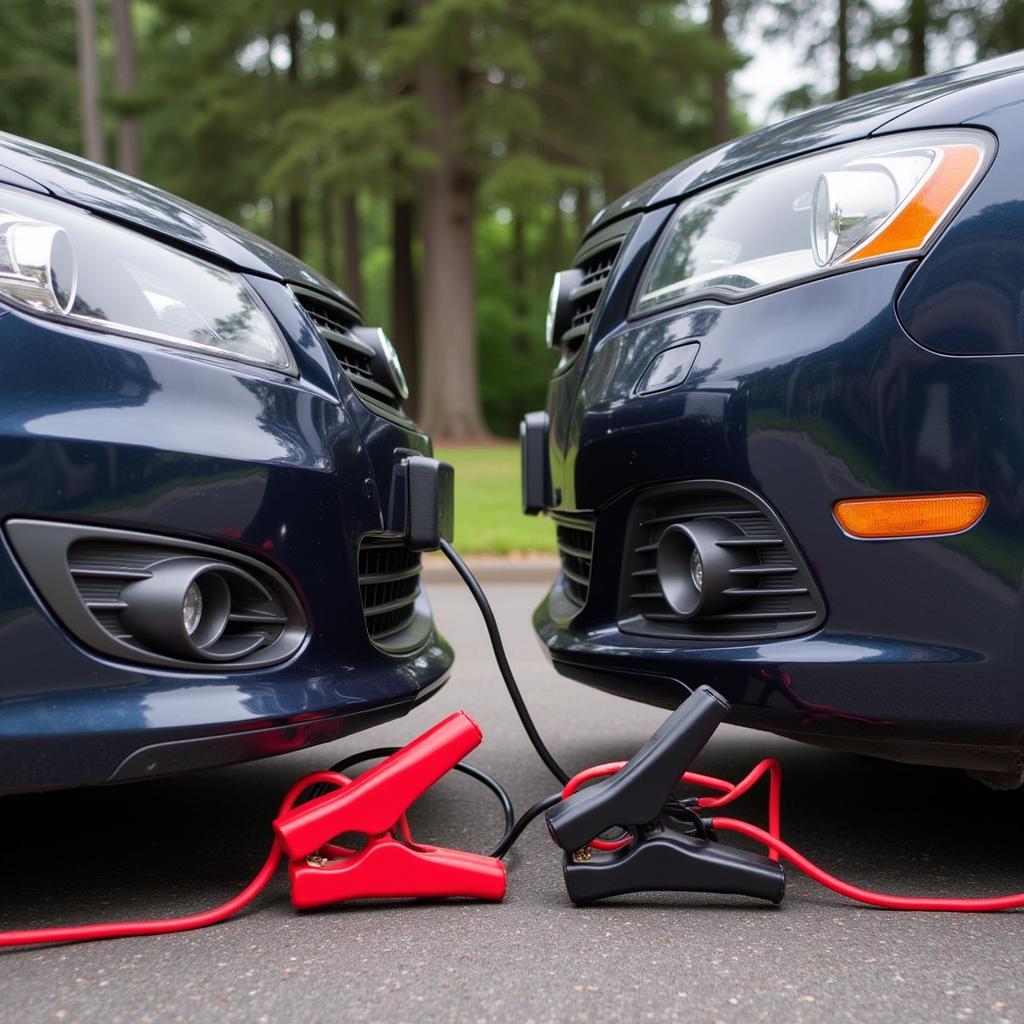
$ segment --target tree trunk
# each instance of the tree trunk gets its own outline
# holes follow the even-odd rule
[[[515,321],[513,336],[513,343],[516,350],[522,354],[530,351],[530,334],[527,323],[529,310],[527,256],[524,218],[520,210],[514,210],[512,222],[511,273],[512,298]]]
[[[420,395],[417,384],[419,372],[419,349],[418,326],[419,300],[413,248],[416,228],[415,202],[408,194],[396,193],[391,201],[391,248],[392,252],[390,302],[392,339],[410,385],[410,397],[405,404],[406,411],[415,419],[418,415]],[[389,23],[392,30],[401,28],[411,22],[415,12],[411,0],[400,0],[392,8]],[[399,88],[399,95],[408,96],[414,92],[414,84],[407,78]]]
[[[361,226],[357,198],[354,194],[350,193],[342,197],[342,221],[344,256],[344,289],[357,306],[362,306],[363,296],[361,269],[362,246],[361,239]]]
[[[286,200],[277,194],[273,199],[270,220],[270,238],[277,246],[287,247],[286,208]]]
[[[848,0],[838,0],[837,17],[837,61],[838,65],[837,84],[837,99],[841,100],[849,97],[851,93],[850,84],[849,35],[849,21]]]
[[[413,248],[415,220],[414,203],[408,199],[399,197],[392,201],[392,249],[391,316],[392,339],[400,358],[408,380],[415,383],[418,376],[418,366],[416,336],[417,300]],[[411,388],[411,396],[406,408],[415,418],[419,396],[416,388]]]
[[[287,249],[294,255],[301,258],[303,246],[303,206],[302,195],[292,192],[287,199]],[[297,87],[300,79],[300,64],[301,54],[300,50],[301,34],[297,15],[289,19],[286,32],[289,47],[290,61],[288,69],[288,82],[291,87]]]
[[[908,34],[910,74],[916,77],[925,75],[927,71],[927,38],[929,23],[928,0],[910,0],[909,5],[907,30]]]
[[[132,21],[131,0],[111,0],[116,39],[116,82],[119,93],[129,97],[137,87],[136,48]],[[137,121],[135,117],[121,114],[118,120],[118,168],[126,173],[138,177],[140,173],[140,157]]]
[[[560,195],[556,195],[550,209],[551,217],[546,247],[546,257],[548,266],[560,268],[565,258],[564,253],[564,241],[565,237]]]
[[[718,145],[728,141],[731,137],[728,80],[728,73],[724,71],[714,71],[711,76],[712,140],[713,144]],[[708,14],[710,35],[720,46],[721,52],[725,52],[727,41],[726,30],[727,0],[709,0]]]
[[[576,215],[579,239],[582,239],[591,219],[591,193],[590,184],[577,189]]]
[[[95,0],[76,0],[78,71],[83,150],[86,158],[98,163],[103,163],[105,158],[100,101],[100,73],[97,49],[95,9]]]
[[[303,211],[302,196],[293,193],[288,195],[286,211],[286,219],[287,241],[285,248],[297,257],[301,258],[303,243]]]
[[[463,74],[445,72],[432,60],[421,65],[417,84],[431,123],[425,140],[437,163],[420,176],[419,213],[424,248],[422,338],[419,384],[419,422],[434,436],[448,440],[472,440],[486,436],[479,399],[478,360],[475,332],[474,271],[474,231],[478,182],[459,154],[458,121],[464,105],[467,83]]]
[[[335,245],[336,241],[334,217],[335,211],[334,194],[333,185],[325,182],[322,187],[321,194],[321,211],[320,215],[322,250],[322,265],[325,276],[332,281],[336,281]]]

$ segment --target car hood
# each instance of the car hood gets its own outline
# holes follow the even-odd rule
[[[596,216],[590,227],[591,232],[613,220],[639,210],[671,201],[727,178],[790,157],[835,145],[862,139],[909,111],[925,104],[936,104],[934,112],[935,124],[943,123],[940,99],[1024,71],[1024,50],[927,77],[915,79],[818,108],[783,121],[696,156],[661,173],[609,205]]]
[[[0,181],[44,191],[58,198],[180,246],[233,265],[237,269],[290,282],[315,287],[352,306],[351,302],[334,284],[290,254],[233,223],[162,190],[114,170],[41,144],[0,132]]]

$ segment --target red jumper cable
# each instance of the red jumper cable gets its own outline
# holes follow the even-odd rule
[[[263,866],[241,893],[216,908],[182,917],[0,932],[0,947],[76,942],[187,931],[223,922],[250,904],[270,882],[283,857],[289,857],[293,904],[300,909],[348,900],[379,897],[460,897],[500,901],[507,883],[504,866],[498,858],[414,843],[405,814],[411,803],[479,744],[483,734],[466,713],[456,712],[353,781],[336,771],[317,771],[298,780],[287,792],[273,826],[276,834]],[[332,844],[330,839],[344,833],[362,833],[368,837],[364,849],[357,851]],[[332,791],[296,807],[296,802],[306,790],[317,784],[332,787]]]
[[[481,610],[503,679],[534,749],[565,789],[536,803],[516,822],[505,790],[483,773],[460,761],[483,738],[476,724],[462,711],[449,717],[353,781],[339,771],[317,771],[300,779],[287,791],[274,824],[276,834],[264,865],[241,893],[216,908],[182,917],[0,932],[0,947],[74,942],[185,931],[223,922],[245,908],[268,884],[284,856],[289,856],[293,903],[300,908],[366,897],[461,896],[499,901],[505,893],[506,875],[500,860],[534,817],[547,810],[550,833],[577,861],[572,870],[600,872],[599,858],[627,857],[643,844],[660,856],[673,841],[689,851],[692,866],[733,869],[754,855],[726,847],[702,863],[700,849],[717,846],[708,830],[737,832],[768,847],[764,871],[745,863],[751,890],[772,900],[771,877],[781,857],[820,884],[855,901],[887,909],[976,912],[1024,908],[1024,893],[984,898],[926,898],[880,894],[851,885],[821,869],[781,839],[781,767],[772,759],[763,760],[737,783],[677,768],[691,761],[729,708],[725,701],[706,686],[696,690],[630,761],[598,765],[569,778],[542,742],[512,674],[491,608],[475,577],[446,540],[440,546],[465,581]],[[453,767],[486,782],[501,797],[509,826],[491,857],[415,844],[409,830],[405,810],[430,786]],[[638,832],[613,841],[592,837],[621,821],[646,822],[658,817],[659,797],[677,781],[713,790],[717,795],[666,803],[661,810],[690,817],[699,839],[677,833],[675,839],[639,843]],[[767,773],[770,781],[767,830],[731,817],[701,818],[695,811],[721,808],[745,794]],[[626,816],[589,828],[602,814],[600,794],[593,793],[620,772],[634,778],[613,796]],[[713,709],[705,718],[702,736],[687,735],[686,712],[701,702]],[[331,839],[346,832],[363,832],[368,843],[359,851],[335,845]],[[667,777],[665,755],[679,740],[691,750]],[[312,786],[330,786],[333,790],[296,807],[299,797]],[[386,752],[376,751],[340,763],[338,767]],[[605,777],[601,786],[580,790],[583,783]],[[567,839],[574,834],[582,841],[574,847]],[[583,807],[568,807],[587,796]]]
[[[684,772],[679,779],[680,783],[716,790],[721,795],[698,797],[696,807],[709,810],[725,806],[749,791],[766,774],[770,775],[768,830],[739,819],[713,816],[709,820],[710,828],[743,835],[767,847],[772,860],[782,859],[821,885],[854,901],[885,909],[936,912],[993,912],[1024,907],[1024,893],[990,897],[965,898],[955,897],[917,897],[880,893],[845,882],[818,866],[783,840],[780,834],[781,806],[781,766],[775,759],[764,759],[737,783],[693,772]],[[584,770],[571,779],[562,792],[563,799],[575,793],[585,782],[618,773],[628,762],[612,762]],[[633,841],[633,836],[612,840],[593,839],[588,845],[599,850],[618,850]]]

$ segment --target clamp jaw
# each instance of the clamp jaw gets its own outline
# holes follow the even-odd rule
[[[344,787],[289,810],[274,821],[274,831],[289,860],[293,903],[299,910],[352,899],[410,897],[462,897],[489,900],[503,899],[506,883],[505,867],[497,858],[414,843],[404,826],[404,843],[393,835],[411,804],[482,741],[480,729],[466,713],[457,711]],[[332,838],[345,833],[361,833],[367,837],[366,845],[358,852],[331,843]]]
[[[671,799],[674,787],[729,711],[728,702],[706,685],[693,692],[661,726],[624,767],[604,781],[569,796],[546,813],[551,838],[565,851],[564,875],[569,897],[578,905],[612,896],[641,891],[686,891],[744,895],[779,903],[784,895],[785,877],[781,864],[764,856],[719,844],[701,819]],[[631,843],[610,851],[594,851],[587,846],[596,837],[616,825],[634,833]]]

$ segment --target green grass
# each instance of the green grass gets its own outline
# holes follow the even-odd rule
[[[532,552],[555,553],[554,527],[546,517],[528,517],[521,512],[519,450],[516,444],[494,444],[484,446],[440,448],[436,456],[455,466],[455,544],[465,554],[507,554],[511,552]]]

